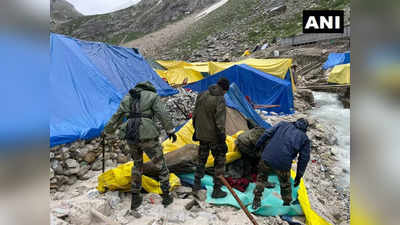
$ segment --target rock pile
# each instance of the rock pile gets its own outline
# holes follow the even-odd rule
[[[198,94],[188,89],[185,89],[181,87],[180,87],[176,89],[180,92],[179,93],[175,95],[166,97],[162,99],[166,104],[167,105],[167,109],[171,116],[175,125],[180,125],[184,123],[189,119],[191,118],[191,115],[194,109],[195,102]]]
[[[61,145],[51,148],[50,153],[50,188],[54,191],[62,191],[65,189],[64,185],[71,185],[75,183],[79,180],[86,180],[90,178],[88,174],[89,170],[98,171],[102,170],[102,164],[103,158],[102,154],[103,148],[100,137],[95,139],[78,141],[72,143]],[[179,94],[161,99],[167,104],[167,108],[172,118],[175,126],[176,125],[184,124],[190,116],[194,108],[194,105],[197,93],[182,88],[178,88]],[[113,137],[106,139],[105,150],[105,168],[115,167],[119,164],[128,162],[130,159],[125,141]],[[162,134],[160,138],[163,139],[166,134],[158,120],[158,125]]]
[[[50,153],[50,188],[54,190],[63,191],[65,187],[63,185],[72,185],[78,180],[86,180],[90,178],[89,173],[88,175],[89,170],[100,171],[102,168],[102,162],[103,158],[102,153],[102,146],[100,137],[89,141],[77,141],[73,143],[61,145],[51,148]],[[114,167],[119,163],[124,163],[129,160],[128,156],[123,151],[125,147],[124,142],[116,139],[110,139],[106,141],[105,150],[105,167]]]

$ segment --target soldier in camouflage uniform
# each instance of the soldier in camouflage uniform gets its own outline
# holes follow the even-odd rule
[[[228,194],[220,189],[223,184],[217,176],[225,174],[225,165],[226,153],[228,149],[225,141],[226,137],[225,131],[226,107],[224,95],[229,89],[229,81],[225,78],[221,78],[216,85],[211,85],[207,90],[200,94],[197,97],[193,114],[193,123],[194,129],[193,140],[200,142],[198,159],[193,190],[194,195],[197,195],[197,191],[201,189],[201,179],[204,175],[205,171],[205,165],[209,155],[210,149],[214,159],[214,189],[212,195],[213,198],[220,198],[224,197]]]
[[[262,135],[264,133],[265,129],[261,127],[255,127],[251,129],[246,131],[239,135],[236,141],[235,140],[236,147],[241,154],[242,154],[242,158],[245,166],[244,167],[244,177],[250,177],[252,166],[253,165],[258,165],[261,156],[262,150],[262,148],[256,149],[256,144],[258,140]]]
[[[133,210],[139,207],[142,201],[142,196],[140,195],[143,167],[143,152],[145,152],[159,170],[159,179],[161,184],[162,196],[162,204],[166,207],[174,201],[169,193],[170,184],[169,183],[169,172],[165,162],[161,146],[158,139],[160,134],[154,121],[154,115],[158,118],[167,132],[168,136],[175,142],[176,138],[172,121],[166,109],[166,105],[161,102],[154,86],[149,82],[143,82],[137,84],[122,100],[117,111],[112,117],[104,129],[104,134],[111,135],[120,127],[119,138],[126,139],[134,164],[132,171],[132,196],[131,209]]]
[[[294,122],[289,122],[283,121],[266,130],[264,134],[257,140],[256,149],[265,145],[259,165],[259,170],[257,178],[256,187],[254,191],[254,198],[252,206],[255,209],[261,206],[261,199],[264,188],[264,182],[268,180],[268,175],[276,174],[279,180],[283,205],[290,205],[292,201],[292,190],[290,178],[290,171],[293,160],[298,156],[297,172],[294,182],[294,187],[298,186],[307,166],[310,156],[310,141],[306,133],[308,126],[308,120],[301,118]],[[269,144],[265,144],[266,140],[269,140]]]

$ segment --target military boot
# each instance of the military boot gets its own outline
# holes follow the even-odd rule
[[[212,194],[212,198],[223,198],[227,196],[227,193],[221,190],[221,186],[218,186],[214,185],[214,188]]]
[[[169,192],[166,192],[161,195],[162,199],[162,204],[164,205],[164,209],[165,208],[172,203],[173,203],[173,199],[172,195],[169,194]]]
[[[132,193],[131,206],[131,210],[135,210],[136,209],[141,205],[143,198],[140,194],[141,193]]]

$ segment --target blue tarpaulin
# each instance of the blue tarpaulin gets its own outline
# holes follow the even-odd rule
[[[264,121],[257,113],[245,98],[235,83],[231,83],[229,91],[225,94],[226,105],[230,107],[235,109],[242,113],[243,116],[254,121],[256,124],[267,129],[271,127],[271,125]]]
[[[252,101],[256,104],[265,105],[280,105],[280,107],[265,109],[265,111],[287,114],[291,114],[294,113],[293,97],[291,82],[287,80],[283,80],[274,76],[270,75],[246,65],[235,65],[225,70],[194,83],[190,84],[184,87],[200,92],[207,90],[209,85],[216,83],[220,77],[226,77],[232,83],[236,83],[238,87],[244,96],[249,96]]]
[[[333,67],[337,65],[346,64],[350,63],[350,52],[345,52],[347,53],[330,53],[326,62],[324,63],[323,68],[324,69],[328,69]]]
[[[156,88],[158,93],[163,96],[176,94],[177,90],[173,89],[159,77],[155,71],[153,71],[142,56],[136,53],[131,49],[109,45],[104,43],[83,41],[56,34],[51,34],[51,45],[50,54],[51,58],[50,77],[50,88],[51,92],[50,99],[50,146],[72,142],[78,139],[89,139],[98,136],[101,132],[105,124],[117,109],[121,100],[136,83],[144,81],[150,81]]]

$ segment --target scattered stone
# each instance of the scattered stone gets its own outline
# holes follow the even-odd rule
[[[51,211],[51,213],[57,217],[58,218],[59,218],[63,219],[69,215],[69,211],[67,209],[59,208],[53,208]]]
[[[93,163],[96,159],[97,157],[97,153],[93,152],[91,152],[87,153],[84,157],[84,160],[89,163]]]
[[[94,199],[100,196],[100,194],[98,190],[97,189],[93,189],[89,191],[88,192],[88,198],[90,199]]]
[[[119,163],[127,163],[129,160],[128,156],[127,156],[123,154],[118,154],[117,161]]]
[[[92,165],[91,169],[95,171],[98,171],[102,170],[102,160],[96,160]]]

